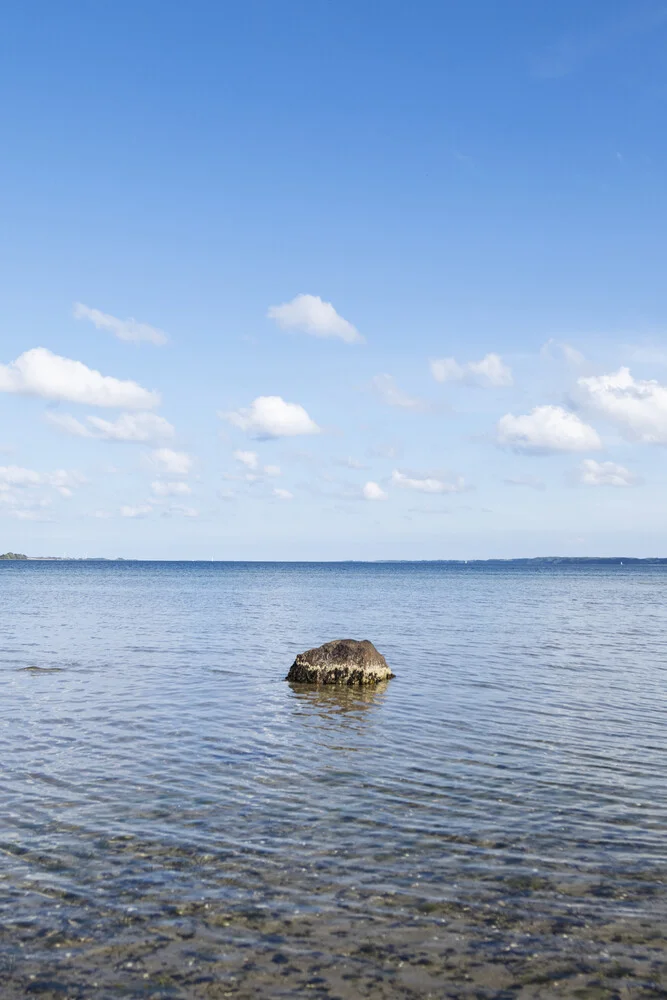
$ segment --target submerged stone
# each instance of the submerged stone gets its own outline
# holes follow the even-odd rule
[[[395,676],[384,658],[370,641],[366,640],[341,639],[332,641],[298,654],[285,680],[297,683],[322,684],[368,685],[387,680]]]

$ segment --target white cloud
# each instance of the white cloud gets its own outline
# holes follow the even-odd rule
[[[233,453],[233,457],[243,465],[250,471],[243,477],[246,481],[252,482],[260,479],[262,474],[268,477],[274,478],[281,475],[281,469],[279,465],[271,464],[260,467],[259,458],[258,454],[253,451],[244,451],[240,450]],[[241,478],[241,477],[233,475],[223,477],[232,480]]]
[[[219,414],[222,418],[227,420],[235,426],[259,438],[272,438],[314,434],[319,433],[320,429],[303,407],[298,404],[285,402],[280,396],[260,396],[247,408],[235,412]]]
[[[13,508],[20,507],[29,510],[40,510],[45,507],[49,507],[52,501],[50,497],[40,496],[36,495],[32,490],[28,490],[18,487],[15,489],[0,489],[0,503],[4,507],[9,507]]]
[[[114,421],[109,421],[97,416],[86,416],[87,426],[71,414],[48,411],[45,415],[48,422],[65,432],[77,436],[112,441],[150,443],[167,440],[174,437],[175,429],[166,419],[151,413],[123,413]]]
[[[148,504],[142,504],[144,505],[133,506],[125,505],[121,506],[119,512],[121,517],[130,518],[141,518],[146,516],[151,513],[153,508]]]
[[[157,496],[161,497],[190,495],[192,492],[191,487],[186,483],[178,481],[168,481],[156,480],[151,483],[151,490]]]
[[[505,387],[513,384],[513,379],[511,369],[502,360],[497,354],[489,353],[484,358],[477,362],[469,362],[467,368],[471,375],[483,385],[498,387]]]
[[[409,409],[421,409],[425,406],[421,400],[409,396],[398,387],[393,376],[383,373],[372,378],[371,383],[372,388],[386,404],[400,408]]]
[[[253,451],[248,451],[238,450],[233,453],[233,457],[249,469],[254,470],[258,469],[259,457],[257,453]]]
[[[71,496],[73,488],[80,485],[87,480],[81,474],[60,469],[53,472],[42,473],[16,466],[0,466],[0,491],[4,492],[16,488],[32,487],[44,485],[52,487],[65,496]]]
[[[152,443],[171,439],[175,434],[175,429],[166,419],[151,413],[121,414],[114,422],[95,416],[86,417],[89,427],[69,414],[61,414],[50,411],[45,415],[48,421],[65,432],[83,437],[122,442]]]
[[[322,338],[338,338],[348,343],[362,342],[363,338],[352,324],[339,315],[331,303],[323,301],[320,297],[307,294],[300,294],[287,303],[269,308],[267,316],[275,320],[282,329],[295,329]]]
[[[40,512],[51,504],[51,497],[44,494],[44,489],[52,489],[62,497],[71,499],[75,488],[86,482],[86,478],[79,473],[61,469],[43,473],[17,466],[0,466],[0,504],[18,517],[34,520],[45,520]]]
[[[362,490],[363,498],[369,501],[383,500],[387,499],[387,493],[382,489],[378,483],[369,480],[364,486]]]
[[[592,459],[587,459],[582,462],[579,468],[579,480],[582,484],[590,486],[602,486],[625,487],[634,486],[637,482],[637,477],[628,469],[611,461],[599,462]]]
[[[516,416],[507,413],[499,421],[497,427],[497,441],[501,445],[510,447],[516,451],[537,454],[598,450],[601,446],[601,441],[596,431],[574,414],[556,405],[543,405],[533,409],[530,414]]]
[[[26,502],[20,497],[12,497],[5,494],[0,494],[0,504],[2,504],[2,514],[15,518],[19,521],[53,521],[53,518],[46,509],[48,503],[37,503],[31,504]]]
[[[168,475],[183,476],[187,476],[191,470],[193,463],[191,456],[184,452],[175,451],[168,448],[160,448],[153,451],[150,457],[152,464],[158,468],[161,472]]]
[[[137,342],[143,341],[152,343],[157,346],[161,346],[165,344],[168,338],[163,331],[145,323],[139,322],[133,318],[122,320],[93,308],[84,305],[80,303],[74,303],[73,316],[78,319],[86,319],[91,321],[97,329],[102,329],[111,333],[119,339],[124,341]]]
[[[457,477],[456,481],[450,482],[444,481],[434,476],[428,476],[424,478],[412,478],[404,474],[397,470],[393,470],[391,480],[392,484],[398,487],[433,494],[452,493],[456,493],[464,491],[466,487],[465,482],[462,477]]]
[[[435,380],[439,382],[457,382],[484,387],[505,387],[513,385],[513,378],[511,370],[496,353],[489,353],[479,361],[474,361],[461,365],[452,357],[447,358],[435,359],[430,362],[430,369]]]
[[[61,469],[51,473],[47,473],[43,475],[43,480],[46,484],[51,486],[64,497],[72,497],[74,488],[86,482],[85,477],[79,473],[75,472],[70,472]]]
[[[0,490],[6,491],[13,487],[22,487],[40,485],[43,481],[42,474],[31,470],[16,466],[0,466]]]
[[[452,357],[446,358],[434,359],[429,362],[429,366],[434,379],[440,383],[451,382],[464,381],[465,377],[465,369]]]
[[[150,443],[173,438],[175,434],[175,428],[164,418],[151,413],[139,413],[137,414],[121,414],[116,421],[109,421],[96,416],[87,416],[87,421],[95,429],[97,437],[107,440],[116,441]]]
[[[109,376],[104,376],[97,371],[89,368],[81,362],[56,355],[47,349],[39,347],[25,352],[8,365],[0,365],[0,391],[41,397],[49,400],[66,401],[88,405],[134,409],[150,409],[158,405],[160,400],[159,394],[145,389],[135,382],[122,380]]]
[[[293,494],[289,491],[285,489],[279,488],[274,488],[272,492],[274,496],[280,499],[285,500],[289,500],[293,499]]]
[[[636,380],[625,366],[614,374],[578,378],[576,392],[577,400],[590,410],[606,418],[617,426],[628,438],[646,443],[667,444],[667,388],[654,380]]]

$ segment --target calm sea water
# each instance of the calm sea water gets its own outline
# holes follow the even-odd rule
[[[425,997],[667,997],[667,697],[667,566],[565,567],[301,564],[85,563],[0,563],[0,970],[5,996],[128,997]],[[386,687],[364,692],[291,687],[283,679],[296,653],[335,637],[372,639],[398,675]]]

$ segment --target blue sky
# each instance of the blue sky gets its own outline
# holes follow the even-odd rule
[[[124,2],[10,2],[4,7],[0,57],[2,156],[0,163],[0,547],[38,554],[221,559],[454,558],[564,554],[667,555],[665,448],[667,443],[666,224],[667,4],[636,2],[346,2]]]

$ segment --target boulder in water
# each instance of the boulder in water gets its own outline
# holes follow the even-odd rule
[[[298,654],[285,680],[297,683],[322,684],[369,685],[390,679],[395,676],[384,658],[370,641],[366,640],[341,639],[332,641]]]

